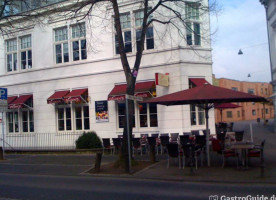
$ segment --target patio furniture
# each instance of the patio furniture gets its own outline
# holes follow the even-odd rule
[[[242,141],[243,139],[244,131],[236,131],[235,134],[235,140],[238,141]]]
[[[191,172],[192,170],[193,165],[194,167],[194,163],[197,170],[197,156],[198,154],[196,150],[195,149],[195,144],[191,143],[187,143],[182,145],[183,153],[183,169],[185,168],[186,164],[186,159],[188,159],[188,164],[191,168]]]
[[[235,142],[230,145],[230,149],[233,150],[240,151],[241,153],[242,162],[242,166],[246,168],[246,170],[248,166],[247,157],[247,156],[249,149],[253,149],[254,148],[254,144],[251,142]]]
[[[148,147],[147,138],[149,134],[143,134],[139,135],[141,136],[140,142],[142,147],[142,151],[144,148],[145,152],[146,153],[147,153]]]
[[[160,136],[169,136],[169,134],[167,133],[161,133]]]
[[[158,138],[159,136],[158,132],[157,134],[151,134],[151,137]]]
[[[123,135],[118,135],[118,138],[123,138]]]
[[[191,135],[191,132],[183,132],[183,135]]]
[[[161,150],[161,156],[163,153],[165,147],[166,149],[166,145],[169,144],[169,136],[160,136]]]
[[[201,162],[201,166],[203,166],[203,152],[205,151],[206,147],[206,135],[199,135],[195,136],[195,152],[196,154],[200,154]]]
[[[112,138],[113,144],[115,148],[114,151],[114,155],[116,151],[119,151],[122,145],[122,142],[123,138]]]
[[[230,122],[227,129],[228,129],[228,131],[232,132],[233,130],[234,122]]]
[[[140,138],[132,138],[133,150],[133,155],[135,150],[137,154],[139,149],[140,151],[141,156],[142,154],[142,147],[140,142]]]
[[[192,129],[191,134],[195,136],[200,135],[199,130],[193,130]]]
[[[171,134],[170,142],[173,143],[177,143],[178,141],[179,133],[171,133],[170,136]]]
[[[113,156],[114,146],[111,145],[110,142],[110,138],[102,138],[103,146],[103,155],[105,150],[110,150],[110,151]]]
[[[232,157],[236,157],[237,159],[237,169],[239,165],[239,161],[238,154],[235,150],[229,149],[224,149],[222,143],[221,145],[221,141],[217,139],[213,139],[212,141],[212,145],[213,151],[219,153],[217,154],[221,154],[223,159],[222,168],[224,168],[225,164],[226,158]]]
[[[179,166],[180,169],[181,167],[181,155],[179,151],[179,148],[177,143],[170,143],[166,145],[168,152],[167,164],[167,168],[169,168],[170,164],[171,157],[172,158],[178,158]]]
[[[181,135],[180,138],[180,142],[181,146],[185,146],[184,145],[192,143],[194,141],[191,140],[189,135]]]
[[[207,130],[202,130],[204,136],[205,135],[206,137],[207,131]],[[209,130],[208,128],[208,132],[210,136],[210,129]]]
[[[265,140],[263,140],[260,145],[255,145],[253,149],[249,149],[247,154],[248,162],[251,161],[248,159],[253,158],[260,158],[260,162],[261,166],[263,165],[264,161],[264,150]]]
[[[218,140],[219,140],[221,144],[223,149],[225,148],[225,142],[226,132],[223,132],[219,133],[216,135]]]

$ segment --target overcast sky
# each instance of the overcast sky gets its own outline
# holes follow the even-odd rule
[[[213,56],[213,72],[217,78],[226,78],[244,81],[271,82],[271,77],[267,33],[265,10],[258,0],[217,0],[222,8],[218,16],[211,15],[211,27],[213,31],[216,30],[212,40]],[[238,55],[239,48],[243,50],[243,55]],[[248,74],[252,74],[249,79]]]

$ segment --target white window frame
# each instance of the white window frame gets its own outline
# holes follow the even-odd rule
[[[140,103],[136,103],[138,104],[138,120],[139,128],[154,128],[158,127],[158,111],[155,113],[150,113],[150,106],[147,102],[146,106],[147,106],[146,114],[142,114],[140,113],[140,109],[139,107]],[[146,115],[147,117],[147,126],[140,126],[141,124],[140,116],[142,115]],[[157,115],[157,126],[151,126],[151,115]]]
[[[122,116],[127,117],[124,115],[119,115],[119,104],[125,104],[125,101],[121,102],[116,102],[116,114],[117,124],[116,122],[117,126],[117,129],[122,129],[125,127],[120,127],[120,123],[119,125],[120,119],[119,121],[119,116]],[[138,122],[136,115],[137,111],[136,110],[137,104],[135,100],[134,103],[134,118],[135,122],[134,123],[133,128],[137,128],[138,127],[137,124],[137,120]]]
[[[34,113],[32,109],[23,109],[20,111],[21,121],[20,119],[22,132],[23,134],[28,133],[34,133],[34,128],[33,126],[33,131],[31,131],[30,125],[32,121],[33,124],[34,127]],[[28,127],[28,131],[24,131],[23,128],[24,128],[23,123],[26,122],[27,122]],[[23,112],[27,112],[27,121],[23,121]],[[31,122],[30,118],[30,113],[31,111],[33,116],[32,120]]]
[[[6,46],[5,51],[6,49],[6,57],[5,55],[6,63],[6,72],[9,73],[14,72],[19,70],[18,67],[18,45],[17,38],[13,38],[13,39],[6,40],[5,42]],[[8,62],[8,56],[11,56],[12,60],[11,58],[11,63]],[[8,65],[11,64],[11,71],[8,70]],[[15,43],[15,45],[9,45],[10,41],[11,42]],[[13,48],[10,47],[14,46],[13,47]]]
[[[75,131],[85,131],[90,130],[90,112],[89,105],[84,103],[85,104],[75,104],[74,107],[74,123]],[[81,118],[77,118],[76,115],[76,108],[81,108]],[[82,129],[77,129],[77,124],[76,120],[79,119],[81,119],[82,127]],[[87,129],[86,130],[84,126],[85,124],[84,122],[86,118],[87,119],[89,120],[89,128]],[[85,117],[84,114],[84,107],[88,107],[88,117]]]
[[[130,12],[126,12],[121,14],[120,13],[120,18],[121,24],[122,34],[124,45],[125,47],[127,42],[128,43],[130,43],[125,41],[125,34],[126,32],[130,32],[131,36],[130,37],[130,41],[131,51],[125,53],[133,53],[133,38],[132,21],[132,13]],[[118,44],[118,42],[116,40],[117,32],[116,34],[116,29],[114,28],[114,48],[115,55],[119,55],[119,50],[118,52],[116,51]],[[122,20],[124,16],[129,16],[127,21],[123,21],[122,23]],[[114,21],[114,25],[113,27],[115,27],[115,23]],[[129,24],[130,25],[125,25],[125,24]]]
[[[205,117],[205,113],[204,109],[200,108],[199,107],[194,105],[190,105],[190,119],[192,119],[192,112],[193,113],[195,113],[196,123],[197,124],[192,124],[192,120],[191,120],[190,124],[192,125],[190,126],[204,126],[206,123]],[[203,112],[203,117],[204,123],[202,124],[199,123],[199,116],[200,112],[202,114]],[[192,110],[192,106],[195,106],[195,111]]]
[[[87,27],[86,29],[86,24],[85,22],[81,22],[81,23],[71,25],[70,28],[70,36],[71,52],[72,58],[70,59],[74,62],[80,61],[82,60],[86,60],[87,58],[87,46],[86,33]],[[78,43],[78,50],[79,58],[78,60],[74,60],[74,47],[73,43],[77,41]],[[80,34],[81,35],[73,37],[74,32],[74,30],[73,32],[74,27],[84,27],[84,31],[83,32],[81,29]],[[82,41],[85,41],[85,50],[86,55],[85,58],[82,58],[82,52],[84,49],[82,49]],[[82,32],[84,33],[82,34],[81,34]]]
[[[56,111],[56,117],[57,131],[60,132],[72,131],[74,130],[73,121],[73,110],[71,105],[60,105],[56,106],[55,113]],[[59,121],[62,121],[59,118],[58,112],[59,109],[63,109],[63,121],[64,125],[63,126],[64,130],[59,130]],[[69,130],[67,130],[67,118],[68,120],[66,113],[66,109],[69,108],[70,108],[70,112],[71,118],[70,117],[71,123],[71,129]]]
[[[69,45],[68,36],[68,28],[66,25],[65,27],[61,27],[54,29],[54,56],[55,64],[59,64],[66,63],[70,61],[70,53],[69,49],[70,49]],[[58,63],[57,60],[57,56],[56,47],[57,45],[61,45],[61,62]],[[61,30],[66,30],[66,37],[60,39],[59,35],[56,33]],[[67,44],[67,52],[65,52],[64,51],[64,45]],[[67,53],[68,55],[68,59],[69,60],[65,61],[65,54]],[[64,35],[65,37],[65,34]]]
[[[32,69],[33,64],[32,53],[33,55],[32,50],[32,35],[25,35],[20,37],[19,36],[20,46],[19,44],[20,48],[19,52],[20,68],[22,70],[25,70]],[[29,37],[30,39],[30,46],[28,46],[28,41],[27,43],[27,47],[22,46],[22,39]],[[22,57],[21,55],[24,51],[26,54],[26,61],[25,59],[26,64],[26,68],[24,69],[23,69],[22,62]],[[28,64],[30,59],[32,64],[30,67]],[[28,56],[29,50],[31,53],[31,58],[29,58],[29,54]]]
[[[20,132],[20,112],[17,111],[19,110],[13,110],[6,112],[6,119],[7,133],[10,134],[19,134]],[[12,118],[13,122],[12,120],[13,131],[11,133],[9,129],[9,124],[11,124],[9,120],[9,117],[8,116],[11,112],[12,114]],[[15,131],[15,113],[17,113],[17,117],[18,131]]]

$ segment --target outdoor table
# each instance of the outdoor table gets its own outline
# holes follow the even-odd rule
[[[235,142],[231,144],[230,145],[230,149],[235,150],[240,150],[241,152],[242,161],[242,165],[247,168],[248,164],[246,156],[247,156],[248,149],[252,149],[254,148],[254,144],[251,142]]]

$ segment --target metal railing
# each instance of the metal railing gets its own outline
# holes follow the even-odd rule
[[[75,142],[79,137],[83,133],[81,132],[67,132],[65,133],[40,133],[18,134],[9,134],[5,135],[5,150],[18,151],[37,151],[41,150],[45,151],[58,150],[75,150],[76,146]],[[0,139],[2,144],[3,139],[1,138]]]

